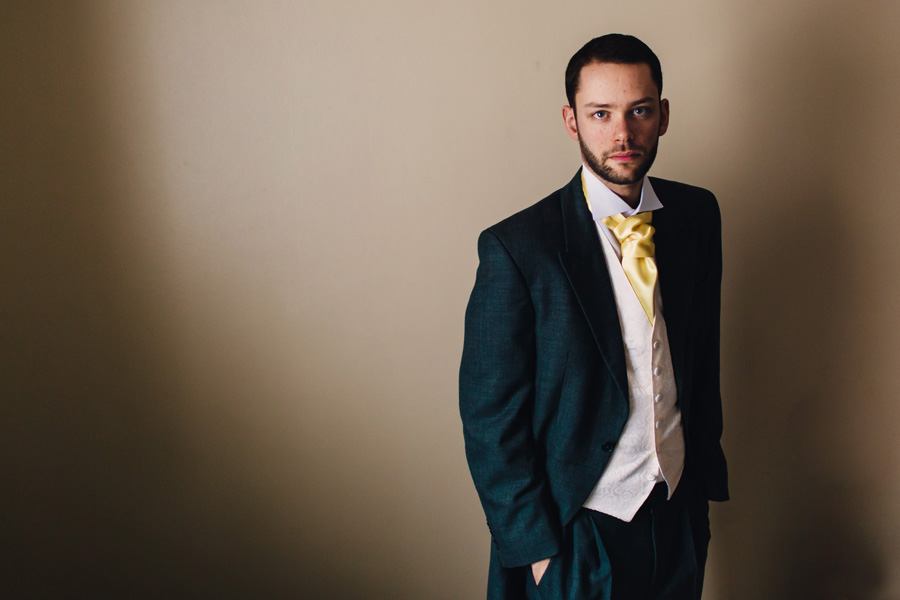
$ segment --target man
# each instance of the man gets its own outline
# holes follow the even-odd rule
[[[707,190],[647,176],[669,122],[669,102],[661,98],[662,74],[657,56],[636,37],[614,34],[592,40],[571,58],[566,74],[567,105],[562,112],[567,133],[579,143],[583,166],[569,184],[534,205],[482,232],[478,244],[480,263],[466,314],[465,340],[460,373],[460,406],[469,465],[493,537],[488,589],[489,599],[700,599],[709,536],[708,501],[728,498],[725,458],[720,445],[722,418],[719,385],[719,323],[721,268],[720,218],[715,197]]]

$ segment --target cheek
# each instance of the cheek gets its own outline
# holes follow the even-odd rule
[[[646,140],[653,140],[659,136],[659,131],[660,121],[654,121],[641,128],[640,133],[641,137]]]
[[[608,143],[610,135],[601,127],[594,127],[592,128],[587,128],[582,131],[582,134],[585,140],[592,144],[601,145]]]

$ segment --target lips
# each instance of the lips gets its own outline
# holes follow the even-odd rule
[[[640,157],[640,152],[621,152],[610,155],[610,159],[623,162],[628,162],[636,160]]]

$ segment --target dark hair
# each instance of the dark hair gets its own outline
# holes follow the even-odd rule
[[[662,73],[659,59],[646,44],[634,36],[622,34],[608,34],[603,36],[592,39],[573,55],[568,64],[565,76],[565,87],[569,106],[575,109],[575,97],[579,84],[581,71],[586,66],[593,63],[639,64],[647,64],[650,69],[652,79],[657,86],[660,97],[662,90]]]

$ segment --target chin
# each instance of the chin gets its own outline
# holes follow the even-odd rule
[[[640,167],[636,167],[625,172],[615,169],[611,170],[611,174],[615,177],[609,181],[618,185],[631,185],[640,182],[643,178],[643,176],[637,177],[640,171]]]

